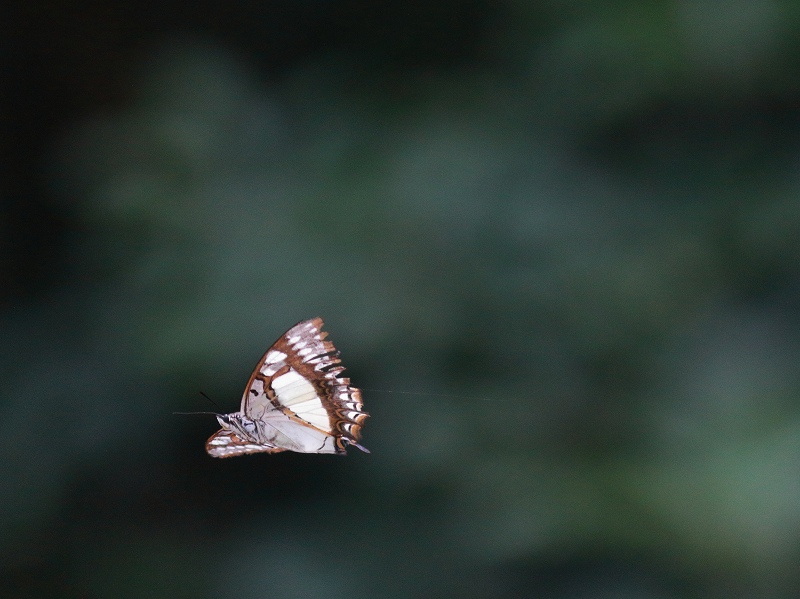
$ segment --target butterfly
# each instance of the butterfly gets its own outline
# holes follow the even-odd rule
[[[362,426],[368,415],[363,409],[360,390],[351,386],[349,379],[340,376],[343,370],[338,352],[322,330],[323,322],[319,317],[296,324],[280,337],[259,361],[244,391],[239,412],[216,415],[221,428],[206,441],[206,450],[211,456],[222,458],[254,453],[287,452],[345,454],[348,446],[352,445],[365,452],[370,452],[358,443]]]

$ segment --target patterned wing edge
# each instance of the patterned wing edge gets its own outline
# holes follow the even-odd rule
[[[321,330],[324,323],[322,319],[318,317],[297,324],[286,332],[271,348],[286,354],[289,365],[313,384],[329,416],[332,434],[336,437],[337,448],[344,453],[348,445],[352,445],[368,453],[368,450],[359,444],[362,426],[369,414],[363,410],[363,403],[360,390],[350,385],[350,378],[340,376],[344,370],[337,350],[331,341],[327,340],[328,332]]]
[[[259,453],[276,453],[286,451],[283,448],[249,442],[242,440],[231,431],[222,429],[213,434],[207,441],[205,447],[208,454],[216,458],[225,458],[248,454]]]

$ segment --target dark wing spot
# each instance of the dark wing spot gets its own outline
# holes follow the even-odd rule
[[[257,397],[258,393],[256,389],[250,389],[250,393]]]

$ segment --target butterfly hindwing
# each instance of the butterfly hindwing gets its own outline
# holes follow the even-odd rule
[[[211,456],[222,458],[254,453],[276,453],[286,450],[271,445],[267,445],[244,441],[230,431],[223,429],[211,436],[206,443],[206,450]]]

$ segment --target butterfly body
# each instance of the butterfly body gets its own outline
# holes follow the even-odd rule
[[[349,384],[349,379],[339,375],[344,370],[337,351],[321,329],[323,320],[316,318],[299,323],[287,331],[267,352],[258,363],[245,390],[239,412],[217,416],[222,429],[210,437],[206,444],[207,452],[214,457],[230,457],[251,453],[274,453],[287,450],[304,453],[320,453],[343,454],[349,444],[367,452],[358,442],[361,428],[368,415],[363,409],[360,391]]]

